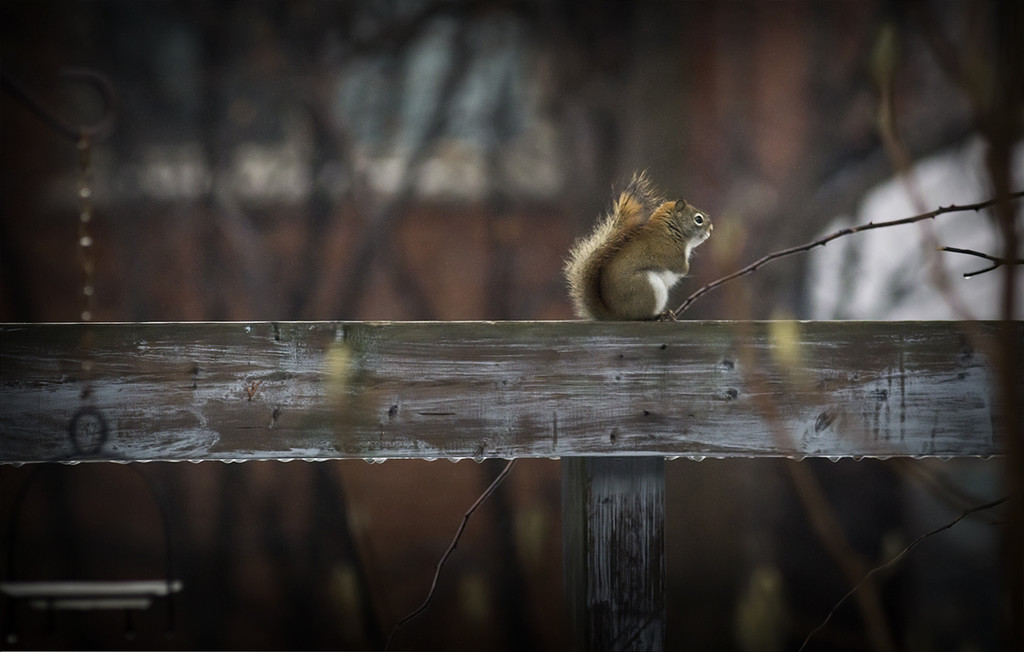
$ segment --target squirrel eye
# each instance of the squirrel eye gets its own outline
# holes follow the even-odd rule
[[[704,222],[704,216],[699,213],[695,214],[695,215],[693,219],[695,224],[698,225],[702,225]]]

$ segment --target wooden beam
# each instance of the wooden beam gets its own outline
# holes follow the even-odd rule
[[[543,457],[602,455],[703,456],[983,456],[1000,454],[999,408],[991,362],[982,353],[996,334],[996,324],[981,322],[740,322],[624,323],[561,322],[257,322],[249,323],[12,324],[0,325],[0,462],[91,459],[164,460],[326,459],[330,458]],[[1017,365],[1018,396],[1024,383]]]
[[[563,550],[564,591],[575,650],[660,650],[664,648],[665,624],[664,457],[570,457],[562,461]]]

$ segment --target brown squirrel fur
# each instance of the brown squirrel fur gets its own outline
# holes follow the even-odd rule
[[[596,226],[591,235],[578,241],[573,247],[564,268],[576,314],[583,319],[606,320],[651,319],[664,312],[668,289],[688,272],[690,251],[708,237],[712,229],[711,219],[683,200],[667,201],[655,191],[644,173],[637,173],[619,196],[612,209]]]

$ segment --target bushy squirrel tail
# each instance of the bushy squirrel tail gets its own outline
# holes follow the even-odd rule
[[[610,312],[601,299],[600,284],[600,274],[605,262],[621,248],[634,231],[645,224],[653,211],[663,200],[650,183],[645,172],[636,172],[627,186],[619,195],[610,212],[601,218],[590,235],[580,239],[573,245],[564,267],[564,271],[569,287],[575,313],[580,318],[594,320],[608,318]]]

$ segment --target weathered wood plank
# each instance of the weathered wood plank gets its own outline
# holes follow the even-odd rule
[[[950,456],[998,454],[1001,449],[993,369],[981,351],[996,332],[996,323],[736,322],[630,323],[544,322],[256,323],[41,324],[0,326],[0,462],[84,459],[176,460],[302,458],[554,457],[571,455],[748,456]],[[96,456],[86,431],[74,447],[67,434],[72,417],[85,404],[94,405],[109,426],[109,439]],[[83,400],[82,331],[88,330],[93,370],[88,399]],[[779,416],[770,428],[764,417],[766,404]],[[93,417],[85,414],[77,426],[88,431]]]
[[[563,567],[567,607],[575,649],[592,650],[660,650],[664,648],[665,624],[664,457],[575,457],[563,459]]]

